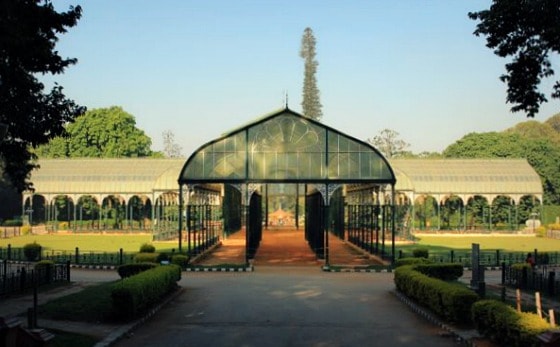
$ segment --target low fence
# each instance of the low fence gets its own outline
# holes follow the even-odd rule
[[[56,282],[70,281],[70,264],[56,264],[51,267],[43,267],[35,269],[33,263],[12,263],[7,260],[3,260],[0,269],[0,296],[18,293],[23,293],[37,286],[38,287]]]
[[[509,265],[517,263],[524,263],[527,256],[527,252],[508,252],[500,250],[481,250],[479,253],[479,264],[484,266],[493,267],[500,267],[502,263]],[[472,267],[472,252],[468,251],[456,250],[434,251],[430,249],[429,259],[435,262],[457,263],[461,264],[465,267]],[[532,253],[535,257],[537,265],[549,265],[560,264],[560,252],[539,252],[535,249]],[[400,249],[398,253],[398,258],[409,257],[413,257],[412,252],[404,252]]]
[[[521,268],[521,269],[503,264],[502,269],[502,285],[504,285],[525,290],[537,291],[544,295],[557,298],[560,293],[560,274],[558,273],[559,267],[555,266],[539,266],[533,269],[525,267]]]
[[[103,265],[116,266],[131,263],[133,263],[136,252],[132,253],[125,253],[122,248],[115,252],[105,252],[83,251],[76,247],[74,252],[70,252],[61,250],[42,250],[40,253],[40,260],[51,260],[56,263],[64,263],[88,265]],[[10,245],[6,247],[0,247],[0,259],[5,259],[11,261],[23,262],[27,260],[24,253],[23,248],[15,248]]]

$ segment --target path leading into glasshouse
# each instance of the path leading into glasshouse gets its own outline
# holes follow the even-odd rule
[[[263,235],[261,243],[253,261],[253,266],[319,266],[324,265],[324,261],[317,258],[305,240],[303,228],[298,229],[291,227],[272,227],[263,231]],[[242,230],[222,240],[222,245],[196,263],[207,265],[230,264],[241,264],[245,262],[245,231]],[[381,264],[380,258],[369,256],[341,239],[329,235],[329,264],[334,265],[359,266]]]

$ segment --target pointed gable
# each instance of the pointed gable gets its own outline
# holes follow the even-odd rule
[[[179,175],[179,183],[226,182],[234,183],[253,182],[359,182],[395,183],[395,176],[386,159],[372,146],[313,120],[305,117],[286,108],[229,133],[202,146],[189,157]]]

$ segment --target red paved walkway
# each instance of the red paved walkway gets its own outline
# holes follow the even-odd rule
[[[317,259],[305,240],[303,228],[299,230],[287,227],[274,227],[263,231],[263,238],[253,263],[255,266],[264,265],[315,266],[324,265],[324,260]],[[241,264],[245,262],[245,233],[243,229],[223,240],[222,246],[218,247],[209,255],[197,262],[199,264],[209,265],[230,264]],[[353,266],[378,264],[382,262],[377,258],[368,256],[336,237],[329,235],[330,265],[349,265]]]

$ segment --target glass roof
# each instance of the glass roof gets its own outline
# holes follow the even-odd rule
[[[234,183],[257,182],[295,182],[384,183],[395,184],[395,176],[387,160],[372,146],[313,120],[309,119],[286,108],[229,133],[220,138],[205,144],[192,154],[185,164],[179,175],[179,183],[183,184],[209,182],[229,182]]]

